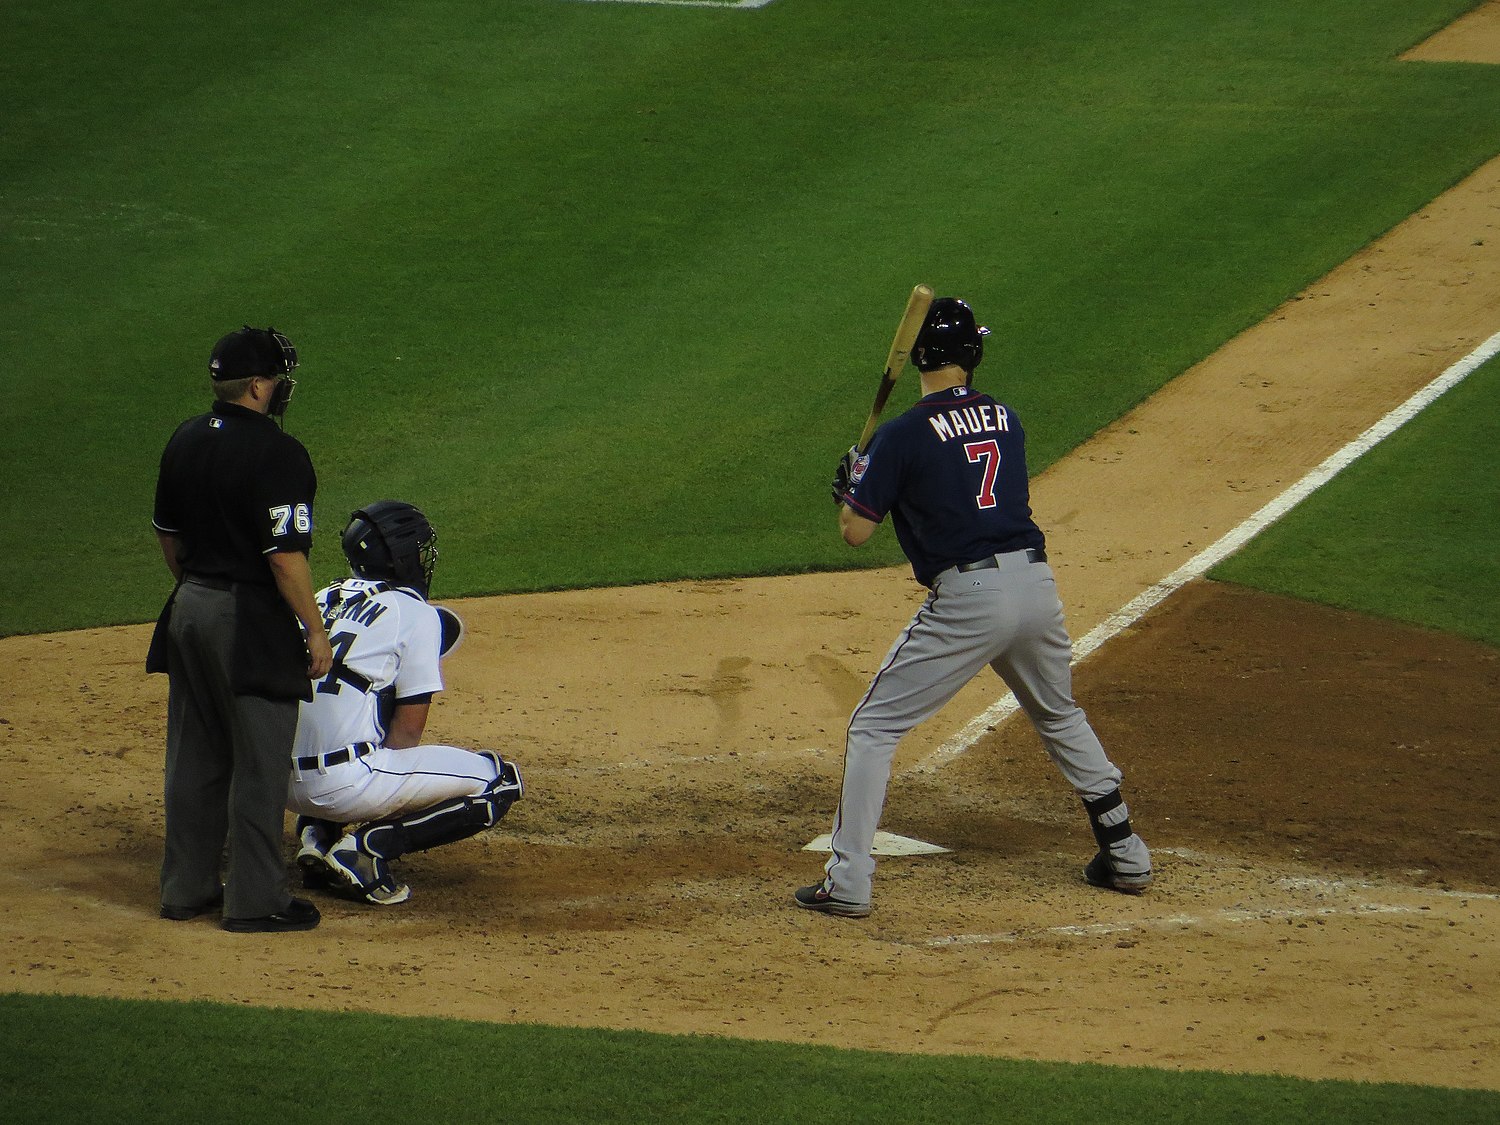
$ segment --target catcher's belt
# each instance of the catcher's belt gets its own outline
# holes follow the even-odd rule
[[[324,769],[362,758],[377,749],[377,744],[370,742],[361,742],[320,755],[301,757],[294,759],[295,767],[301,771]]]

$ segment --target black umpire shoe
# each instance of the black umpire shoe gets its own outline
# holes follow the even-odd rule
[[[281,911],[273,914],[254,918],[224,918],[221,925],[224,930],[237,933],[282,932],[309,930],[317,926],[320,920],[320,913],[314,904],[304,899],[293,898],[288,906]]]
[[[218,894],[208,901],[196,906],[181,906],[162,904],[160,910],[160,917],[167,920],[180,921],[190,920],[203,914],[218,910],[223,906],[223,894],[222,887]]]

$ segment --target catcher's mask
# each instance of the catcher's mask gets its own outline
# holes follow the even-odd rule
[[[247,326],[227,334],[216,343],[211,353],[209,365],[211,376],[216,382],[254,377],[271,378],[277,380],[267,412],[274,418],[284,415],[296,384],[289,373],[299,366],[297,351],[288,338],[273,328],[258,329]]]
[[[341,538],[342,548],[355,576],[415,589],[424,599],[428,596],[438,556],[436,531],[420,510],[406,502],[381,500],[353,512]]]
[[[990,330],[977,325],[973,312],[963,300],[952,297],[942,297],[933,301],[910,352],[912,362],[923,373],[951,364],[959,366],[971,375],[983,358],[983,338]]]

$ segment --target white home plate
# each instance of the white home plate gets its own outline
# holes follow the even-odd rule
[[[937,845],[918,840],[881,831],[876,831],[871,854],[882,856],[897,856],[939,854],[947,854],[951,850]],[[814,839],[803,847],[802,851],[831,852],[831,834],[824,834]]]

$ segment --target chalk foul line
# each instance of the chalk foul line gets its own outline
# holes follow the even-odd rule
[[[1496,333],[1311,471],[1223,537],[1106,618],[1073,647],[1073,663],[1084,660],[1106,642],[1136,622],[1189,581],[1198,578],[1254,538],[1343,470],[1500,352],[1500,332]],[[1019,706],[1013,694],[1008,692],[925,758],[908,768],[907,773],[929,773],[967,752],[987,731],[1014,713]]]

